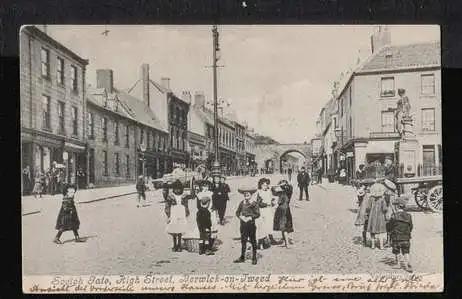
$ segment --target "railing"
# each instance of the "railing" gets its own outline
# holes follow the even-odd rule
[[[399,167],[398,172],[398,177],[402,178],[403,177],[415,176],[419,177],[430,176],[442,175],[443,170],[442,169],[442,165],[430,164],[432,165],[426,165],[418,164],[417,166],[416,173],[412,174],[406,174],[404,171],[404,166],[402,163]]]
[[[372,138],[399,138],[400,136],[398,132],[370,132],[369,137]]]

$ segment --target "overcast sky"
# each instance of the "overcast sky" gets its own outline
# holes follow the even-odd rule
[[[333,81],[338,79],[341,73],[354,66],[358,57],[366,58],[370,53],[370,36],[375,26],[234,26],[219,26],[221,55],[218,83],[218,96],[228,100],[240,120],[244,120],[258,132],[266,134],[283,143],[298,143],[311,138],[315,132],[315,120],[321,108],[328,99]],[[90,62],[87,72],[87,83],[95,85],[96,68],[113,68],[115,85],[119,89],[129,88],[138,79],[142,62],[150,64],[151,77],[158,82],[163,75],[171,78],[171,88],[180,95],[182,90],[190,90],[192,94],[197,90],[203,91],[209,100],[213,98],[212,69],[205,67],[212,64],[212,41],[211,26],[70,26],[48,25],[47,30],[50,35]],[[440,40],[440,30],[438,26],[390,26],[392,44],[403,44]],[[106,28],[110,31],[107,37],[101,34]]]

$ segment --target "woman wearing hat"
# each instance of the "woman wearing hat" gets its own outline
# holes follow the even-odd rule
[[[78,231],[80,225],[80,221],[77,212],[74,201],[74,197],[77,189],[75,185],[72,184],[68,185],[67,184],[63,186],[63,196],[62,205],[58,215],[55,228],[58,232],[53,242],[57,244],[62,244],[60,238],[63,232],[71,230],[73,231],[76,242],[82,242],[82,239],[80,239]]]
[[[271,207],[275,205],[275,203],[273,200],[273,196],[270,189],[270,180],[267,178],[263,178],[258,181],[258,189],[255,194],[258,205],[260,209],[260,217],[256,220],[257,232],[257,243],[259,250],[261,247],[266,248],[270,247],[270,241],[272,238],[274,212],[276,211]]]
[[[273,187],[272,190],[273,194],[278,197],[278,205],[275,212],[273,226],[273,231],[281,231],[285,247],[289,249],[289,243],[290,243],[288,234],[294,232],[293,226],[292,217],[289,205],[293,191],[292,187],[285,179],[279,182],[278,186]]]
[[[370,213],[368,223],[368,231],[371,235],[372,243],[371,248],[374,249],[377,236],[379,240],[379,249],[384,249],[384,243],[386,236],[387,229],[386,226],[386,216],[385,216],[388,211],[388,207],[384,197],[386,192],[386,188],[383,184],[379,183],[374,183],[370,188],[370,194],[371,200]]]
[[[196,194],[197,202],[197,206],[196,221],[198,228],[200,236],[201,242],[199,245],[199,255],[205,254],[210,255],[214,254],[211,250],[213,245],[211,213],[212,200],[213,192],[209,190],[211,184],[208,180],[204,180],[199,182],[200,188],[200,192]]]
[[[181,241],[182,235],[188,230],[187,223],[187,219],[190,213],[188,205],[188,197],[183,195],[184,189],[182,183],[177,179],[172,186],[172,193],[169,197],[171,205],[170,209],[169,218],[167,225],[166,230],[172,236],[173,242],[173,246],[172,250],[175,252],[181,252]]]
[[[257,264],[257,258],[256,254],[257,250],[256,231],[256,227],[255,220],[260,217],[260,213],[259,208],[257,202],[251,200],[252,196],[257,190],[252,188],[242,188],[237,191],[244,196],[244,200],[240,202],[236,211],[236,215],[240,220],[241,249],[241,256],[233,262],[237,263],[241,263],[245,262],[245,255],[247,243],[248,239],[252,245],[252,264],[255,265]]]
[[[214,209],[218,215],[214,216],[219,224],[224,225],[224,218],[226,210],[227,202],[229,199],[228,193],[230,192],[230,188],[224,181],[224,176],[219,177],[215,177],[214,180],[213,193],[212,200]]]

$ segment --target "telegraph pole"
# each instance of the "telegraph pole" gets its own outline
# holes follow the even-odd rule
[[[221,168],[219,160],[219,145],[218,122],[218,107],[217,84],[217,62],[218,60],[217,55],[217,51],[219,51],[219,36],[218,32],[217,25],[213,25],[212,31],[213,37],[213,86],[214,122],[215,157],[215,159],[212,168],[212,176],[220,176],[221,172]]]

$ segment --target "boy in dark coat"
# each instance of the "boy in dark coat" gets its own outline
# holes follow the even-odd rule
[[[403,199],[399,198],[393,203],[396,208],[396,212],[392,216],[390,222],[391,237],[392,247],[392,252],[395,256],[395,260],[396,264],[400,265],[400,261],[399,256],[401,252],[404,258],[404,269],[409,272],[412,272],[412,268],[410,262],[410,244],[411,234],[413,227],[412,216],[408,213],[404,211],[407,202]]]
[[[220,225],[224,225],[224,218],[226,211],[227,203],[229,199],[230,188],[228,184],[226,183],[225,182],[225,177],[223,176],[221,177],[220,178],[220,182],[214,185],[212,199],[214,207],[217,211]]]
[[[304,166],[303,168],[302,166],[301,171],[297,176],[297,181],[300,191],[299,201],[300,199],[301,201],[303,197],[303,193],[305,193],[306,197],[307,202],[308,201],[310,200],[309,198],[308,187],[310,183],[310,178],[308,172],[307,173]]]
[[[73,231],[76,242],[83,242],[79,236],[78,231],[80,224],[79,218],[77,212],[75,205],[74,200],[75,193],[77,189],[75,185],[63,185],[63,199],[61,208],[57,218],[56,227],[55,227],[58,232],[53,242],[57,244],[62,244],[60,238],[63,232],[71,230]]]
[[[257,264],[257,259],[256,255],[257,251],[256,230],[255,219],[257,219],[260,215],[258,204],[254,201],[251,201],[252,194],[253,194],[258,190],[254,189],[239,189],[238,192],[244,195],[244,200],[240,202],[240,203],[236,212],[236,216],[240,219],[241,249],[241,256],[233,262],[238,263],[245,262],[245,256],[247,241],[250,240],[252,247],[252,264],[255,265]]]

